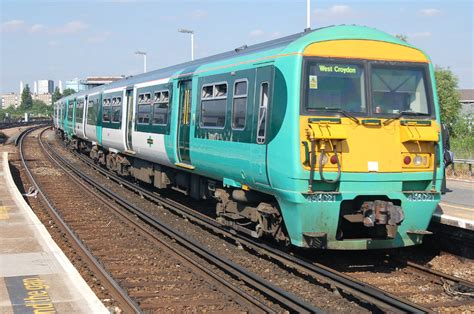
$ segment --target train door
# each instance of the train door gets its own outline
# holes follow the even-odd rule
[[[77,98],[73,103],[72,114],[71,119],[72,117],[72,122],[71,126],[72,130],[72,134],[75,135],[77,134],[76,126],[77,124],[76,117],[78,109],[79,98]]]
[[[270,185],[267,172],[267,153],[268,135],[269,116],[270,118],[269,112],[271,109],[272,87],[274,70],[273,66],[267,66],[256,69],[255,107],[253,123],[254,129],[253,136],[253,140],[256,145],[252,145],[252,152],[254,180],[257,183],[265,185]]]
[[[62,101],[59,106],[60,106],[59,111],[59,117],[58,115],[59,121],[59,127],[64,130],[64,122],[63,124],[64,118],[64,110],[63,106],[64,108],[64,104]]]
[[[87,109],[88,99],[88,95],[85,95],[84,100],[82,112],[82,131],[81,129],[82,135],[85,139],[86,137],[86,133],[87,115]]]
[[[190,153],[190,120],[191,116],[192,92],[192,80],[181,80],[178,85],[179,91],[179,110],[178,123],[177,138],[177,147],[178,157],[179,163],[191,164]]]
[[[133,151],[132,139],[133,125],[133,108],[134,104],[133,95],[133,88],[126,89],[126,127],[124,128],[125,132],[125,141],[126,145],[125,146],[127,151]]]

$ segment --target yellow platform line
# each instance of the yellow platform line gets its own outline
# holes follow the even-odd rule
[[[5,206],[0,206],[0,220],[6,220],[10,218],[8,212],[8,208]]]
[[[441,206],[445,206],[453,208],[463,209],[467,210],[474,211],[474,208],[472,207],[465,207],[457,205],[455,205],[443,202],[440,202],[440,203]]]

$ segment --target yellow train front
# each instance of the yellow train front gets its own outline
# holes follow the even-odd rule
[[[428,57],[421,51],[387,34],[365,27],[342,26],[315,31],[300,51],[301,71],[294,84],[299,86],[294,94],[284,95],[290,100],[298,100],[298,105],[286,112],[299,122],[284,121],[282,129],[293,132],[298,135],[277,136],[269,145],[267,158],[270,179],[278,201],[291,242],[296,246],[335,249],[363,249],[401,247],[420,244],[440,197],[440,183],[443,176],[441,154],[439,109],[437,102],[433,67]],[[274,99],[280,95],[275,91]],[[287,142],[292,141],[291,150]]]

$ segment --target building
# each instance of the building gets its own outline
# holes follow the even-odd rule
[[[8,93],[10,94],[4,94],[0,96],[1,98],[1,106],[0,108],[5,109],[11,106],[15,106],[16,107],[20,105],[21,103],[21,96],[17,94],[13,93]]]
[[[37,83],[37,89],[36,93],[39,94],[52,94],[54,91],[54,81],[50,80],[38,80]]]
[[[80,80],[77,78],[76,78],[72,80],[66,80],[65,83],[65,88],[63,89],[72,89],[76,91],[77,92],[82,91],[86,89],[86,87],[82,82],[82,80]]]
[[[461,114],[464,116],[473,115],[474,113],[474,89],[461,89],[459,90],[460,96],[460,102],[462,106],[461,110]]]
[[[473,123],[474,113],[474,89],[460,89],[459,92],[460,96],[461,110],[461,115],[467,120],[469,127],[472,127]]]
[[[124,78],[124,76],[114,76],[100,77],[96,76],[98,77],[87,77],[87,78],[83,80],[76,78],[72,80],[65,81],[65,89],[72,89],[76,91],[76,92],[81,91],[82,91],[113,82]]]
[[[32,99],[35,100],[40,100],[47,104],[47,105],[51,105],[52,103],[52,94],[48,93],[44,94],[32,94]]]
[[[87,77],[83,82],[87,89],[93,88],[101,85],[108,84],[113,82],[125,78],[122,76],[111,76],[107,77]]]

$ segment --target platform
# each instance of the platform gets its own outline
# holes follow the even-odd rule
[[[0,313],[109,313],[105,307],[90,288],[51,237],[45,228],[25,201],[15,185],[10,172],[7,152],[2,152],[0,158]]]
[[[442,199],[433,216],[432,220],[439,223],[473,231],[474,229],[474,181],[459,181],[447,180],[447,187],[451,190],[444,195],[443,194]]]
[[[460,228],[474,231],[474,208],[468,207],[463,206],[451,203],[441,202],[432,217],[432,221]]]

